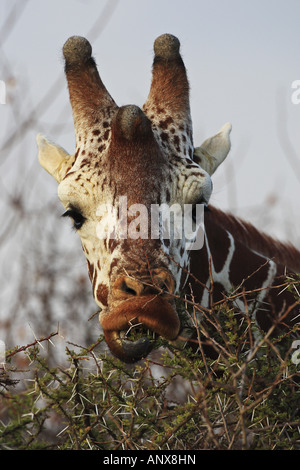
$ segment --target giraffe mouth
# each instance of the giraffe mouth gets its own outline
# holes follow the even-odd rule
[[[177,338],[180,328],[180,322],[174,306],[167,300],[157,295],[138,297],[134,301],[128,302],[123,302],[111,312],[100,316],[100,322],[102,326],[106,342],[112,353],[123,361],[129,363],[136,362],[146,357],[152,349],[156,339],[161,337],[171,341]]]

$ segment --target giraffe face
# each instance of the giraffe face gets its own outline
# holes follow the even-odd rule
[[[71,218],[80,237],[87,262],[95,300],[101,308],[100,321],[108,344],[112,352],[125,361],[134,361],[146,355],[149,348],[147,337],[143,337],[136,341],[130,341],[126,333],[138,324],[170,340],[176,339],[180,330],[180,323],[173,303],[173,294],[178,292],[184,283],[189,262],[189,254],[185,234],[175,237],[172,229],[167,238],[157,211],[176,206],[179,216],[174,222],[183,221],[185,207],[191,208],[208,202],[212,188],[210,175],[227,153],[229,127],[223,128],[215,138],[207,140],[202,148],[194,153],[186,71],[179,52],[179,41],[172,35],[163,35],[154,42],[155,54],[151,89],[143,110],[133,105],[118,107],[104,87],[91,54],[91,46],[85,38],[73,37],[68,40],[63,49],[76,135],[76,151],[72,157],[59,147],[38,136],[39,158],[42,166],[58,180],[58,195],[65,208],[65,215]]]

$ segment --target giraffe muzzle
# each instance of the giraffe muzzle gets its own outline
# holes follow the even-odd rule
[[[129,276],[119,277],[114,284],[112,291],[113,297],[117,302],[117,306],[113,308],[107,313],[100,314],[100,321],[105,337],[107,343],[112,353],[125,362],[135,362],[147,356],[151,350],[153,341],[150,339],[159,336],[171,341],[177,338],[180,328],[180,322],[177,313],[173,304],[172,293],[174,290],[174,283],[172,277],[168,272],[161,270],[154,270],[152,279],[144,282],[135,279]]]

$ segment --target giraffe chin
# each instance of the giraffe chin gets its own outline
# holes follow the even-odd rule
[[[146,357],[151,350],[151,342],[148,337],[142,336],[136,340],[130,340],[130,331],[139,328],[150,331],[166,339],[171,341],[176,339],[179,333],[180,327],[180,322],[175,309],[169,301],[157,295],[148,295],[135,298],[129,301],[124,301],[109,313],[100,315],[100,321],[108,347],[114,355],[123,361],[128,363],[132,363],[140,360]]]

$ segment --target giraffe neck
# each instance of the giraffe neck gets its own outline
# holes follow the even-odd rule
[[[274,316],[281,314],[285,311],[287,307],[295,302],[295,297],[287,289],[283,290],[282,284],[286,281],[286,272],[290,272],[287,266],[281,264],[276,258],[276,244],[273,240],[274,247],[268,245],[268,254],[259,253],[256,249],[249,247],[250,243],[246,244],[246,237],[239,237],[234,231],[234,224],[226,225],[224,221],[226,215],[212,208],[207,214],[205,220],[205,242],[201,250],[191,252],[190,267],[191,276],[186,286],[187,291],[192,290],[193,294],[202,307],[209,308],[233,292],[242,294],[233,301],[240,311],[250,310],[261,329],[266,330],[271,326]],[[291,309],[290,316],[284,320],[292,325],[297,307]],[[241,292],[248,292],[256,290],[256,295],[248,299]],[[294,252],[300,261],[300,253],[293,248]],[[274,251],[274,260],[268,255]],[[252,245],[256,246],[255,240],[252,239]]]

